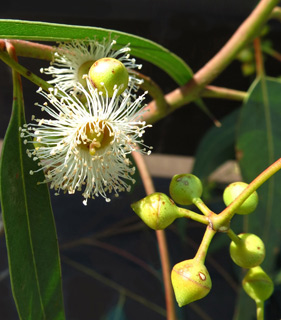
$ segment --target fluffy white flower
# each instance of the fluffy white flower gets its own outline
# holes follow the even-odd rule
[[[116,59],[122,62],[129,72],[129,82],[131,87],[136,90],[142,82],[140,79],[137,79],[132,71],[134,69],[139,69],[143,66],[136,64],[135,58],[130,58],[130,51],[129,44],[122,48],[116,51],[111,48],[116,44],[115,40],[111,41],[103,38],[103,42],[99,42],[95,40],[89,40],[85,41],[79,40],[74,40],[68,43],[61,43],[55,52],[50,67],[46,68],[41,68],[41,72],[52,76],[54,78],[48,82],[53,85],[59,85],[61,89],[65,90],[67,92],[72,91],[76,86],[78,82],[82,84],[86,87],[86,83],[83,79],[83,75],[87,74],[92,64],[96,61],[103,58],[108,57]]]
[[[39,170],[43,170],[45,174],[45,182],[50,183],[50,187],[58,191],[62,190],[71,194],[77,190],[83,192],[85,206],[88,198],[94,198],[100,195],[110,202],[108,194],[113,192],[117,196],[120,191],[130,190],[130,185],[135,182],[132,176],[135,170],[128,157],[133,150],[148,154],[151,148],[144,145],[141,139],[145,129],[150,126],[141,120],[144,111],[141,104],[144,99],[144,94],[133,100],[129,93],[124,97],[118,97],[116,91],[112,98],[105,97],[92,87],[87,78],[88,90],[84,89],[82,85],[77,84],[85,96],[87,101],[86,106],[74,95],[58,88],[52,89],[47,93],[42,90],[38,91],[51,103],[50,107],[47,102],[39,106],[50,115],[52,119],[34,119],[35,123],[29,124],[20,129],[24,142],[32,146],[26,153],[35,160],[39,159]]]

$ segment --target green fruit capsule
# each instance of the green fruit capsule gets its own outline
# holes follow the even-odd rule
[[[177,203],[181,205],[189,205],[193,203],[193,199],[202,197],[201,196],[203,191],[202,184],[199,178],[192,174],[177,174],[172,178],[169,189],[170,194],[173,200]]]
[[[211,279],[207,269],[203,263],[201,263],[194,259],[190,259],[181,262],[175,265],[172,270],[171,277],[173,287],[178,305],[181,307],[188,304],[192,302],[203,298],[210,292],[212,285]]]
[[[242,282],[243,288],[248,295],[254,300],[257,302],[258,301],[264,301],[268,299],[272,294],[274,289],[274,286],[272,281],[270,278],[260,266],[256,266],[258,267],[251,268],[247,273],[244,278]]]
[[[265,255],[265,247],[263,241],[257,236],[253,234],[249,233],[243,233],[237,236],[242,240],[235,242],[233,240],[230,244],[230,255],[233,261],[239,266],[245,268],[252,268],[259,265],[263,262]]]
[[[248,184],[243,182],[234,182],[227,186],[223,194],[223,199],[226,206],[230,205],[243,191],[247,188]],[[237,214],[245,215],[250,213],[254,211],[256,208],[258,204],[258,195],[256,191],[254,191],[242,204],[239,208],[235,209]]]
[[[128,71],[122,62],[116,59],[112,58],[102,58],[93,63],[89,71],[89,79],[94,87],[96,88],[105,95],[107,94],[111,98],[114,94],[115,90],[118,90],[118,96],[128,87],[129,77]]]
[[[162,193],[154,193],[132,204],[131,206],[135,213],[151,228],[155,230],[160,230],[164,229],[170,225],[175,219],[181,216],[175,203],[166,195]]]

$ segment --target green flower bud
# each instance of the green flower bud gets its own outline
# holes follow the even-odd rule
[[[194,259],[190,259],[181,262],[175,265],[172,270],[171,277],[173,287],[178,305],[181,307],[192,302],[203,298],[210,292],[212,285],[211,279],[207,269],[203,263],[201,263]]]
[[[77,75],[79,83],[85,88],[87,88],[87,82],[85,76],[86,75],[87,75],[91,67],[95,61],[91,60],[85,62],[81,65],[80,66],[78,70],[78,74]]]
[[[196,198],[200,198],[202,194],[203,188],[202,189],[202,184],[199,178],[192,174],[178,174],[173,177],[171,181],[169,189],[172,199],[177,203],[181,205],[189,205],[193,203],[193,199]]]
[[[230,255],[233,261],[239,266],[245,268],[252,268],[259,265],[263,262],[265,255],[265,247],[263,241],[257,236],[253,234],[249,233],[243,233],[237,236],[242,240],[236,242],[232,241],[230,244]]]
[[[162,193],[154,193],[132,204],[131,206],[135,213],[151,228],[155,230],[159,230],[164,229],[170,225],[175,219],[181,216],[178,211],[178,209],[174,202],[166,195]]]
[[[111,58],[102,58],[93,63],[89,71],[89,78],[93,86],[103,93],[105,96],[107,92],[107,96],[111,97],[113,96],[115,90],[118,89],[118,96],[127,88],[129,79],[129,75],[127,70],[123,63],[117,59]]]
[[[248,295],[254,300],[257,302],[258,301],[264,301],[268,299],[272,294],[274,289],[274,286],[272,281],[270,278],[260,266],[256,266],[258,267],[251,268],[247,273],[244,278],[242,282],[243,288]]]
[[[246,62],[241,65],[242,72],[244,76],[249,76],[253,74],[256,71],[256,67],[254,62]]]
[[[254,53],[251,49],[247,48],[242,49],[238,54],[237,57],[240,61],[245,63],[246,61],[246,63],[254,61]]]
[[[234,182],[227,186],[223,194],[223,199],[226,206],[230,204],[245,190],[248,185],[247,183],[241,182]],[[258,195],[256,191],[254,191],[242,204],[239,208],[235,209],[237,214],[245,215],[250,213],[254,211],[256,208],[258,204]]]

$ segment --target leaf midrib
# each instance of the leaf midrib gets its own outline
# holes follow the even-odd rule
[[[45,320],[46,316],[44,306],[42,298],[41,289],[40,289],[38,273],[36,262],[33,245],[32,240],[30,224],[30,221],[28,213],[28,204],[25,179],[24,171],[23,158],[23,143],[19,134],[18,135],[19,157],[21,169],[22,176],[23,192],[25,207],[25,214],[27,222],[29,239],[32,256],[32,261],[33,263],[36,282],[41,308],[44,318]],[[24,114],[23,110],[21,110],[23,106],[22,103],[23,102],[21,89],[18,88],[19,85],[15,85],[15,90],[16,94],[14,94],[14,104],[18,106],[17,108],[18,126],[18,127],[22,126],[25,122],[24,118]],[[18,74],[16,74],[12,76],[16,79],[17,75]],[[23,116],[20,115],[22,114]]]
[[[273,133],[271,121],[272,121],[271,112],[268,93],[267,81],[265,76],[261,76],[261,80],[262,96],[264,109],[265,119],[265,123],[267,136],[268,148],[268,165],[272,164],[275,159],[275,155],[273,137]],[[273,175],[268,182],[267,200],[268,199],[266,207],[266,212],[265,216],[263,238],[266,243],[269,235],[270,228],[270,224],[273,208],[274,192],[275,178]]]

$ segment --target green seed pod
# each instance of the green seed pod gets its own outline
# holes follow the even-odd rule
[[[202,194],[203,191],[202,184],[199,178],[192,174],[178,174],[173,177],[170,184],[169,191],[172,198],[175,202],[181,205],[189,205],[193,203],[193,199],[196,198],[200,198]]]
[[[247,48],[242,49],[238,54],[237,57],[240,61],[245,63],[246,61],[246,63],[254,61],[254,53],[251,49]]]
[[[212,285],[211,279],[207,269],[204,264],[199,262],[194,259],[190,259],[181,262],[175,265],[172,270],[171,277],[173,287],[178,305],[181,307],[192,302],[203,298],[210,292]]]
[[[235,242],[233,240],[230,244],[230,255],[233,261],[239,266],[245,268],[252,268],[259,265],[263,262],[265,255],[265,247],[263,241],[257,236],[253,234],[249,233],[243,233],[237,236],[242,240]]]
[[[234,182],[227,186],[223,194],[223,199],[226,206],[230,204],[245,190],[248,185],[247,183],[241,182]],[[250,213],[254,211],[256,208],[258,204],[258,196],[256,191],[254,191],[242,204],[239,208],[235,209],[237,214],[245,215]]]
[[[256,67],[254,62],[246,62],[241,65],[241,69],[244,76],[249,76],[256,72]]]
[[[127,70],[123,63],[117,59],[111,58],[102,58],[93,63],[89,71],[89,78],[93,86],[103,93],[105,96],[107,92],[107,96],[111,97],[113,96],[115,90],[118,88],[118,96],[127,88],[129,79],[129,75]]]
[[[170,225],[175,219],[181,216],[178,212],[178,209],[174,202],[166,195],[162,193],[154,193],[132,204],[131,206],[135,213],[151,228],[155,230],[160,230],[164,229]]]
[[[244,278],[242,282],[243,288],[248,295],[254,300],[257,302],[258,301],[264,301],[268,299],[272,294],[274,289],[274,286],[272,281],[270,278],[260,266],[256,266],[258,267],[251,268],[247,273]]]

